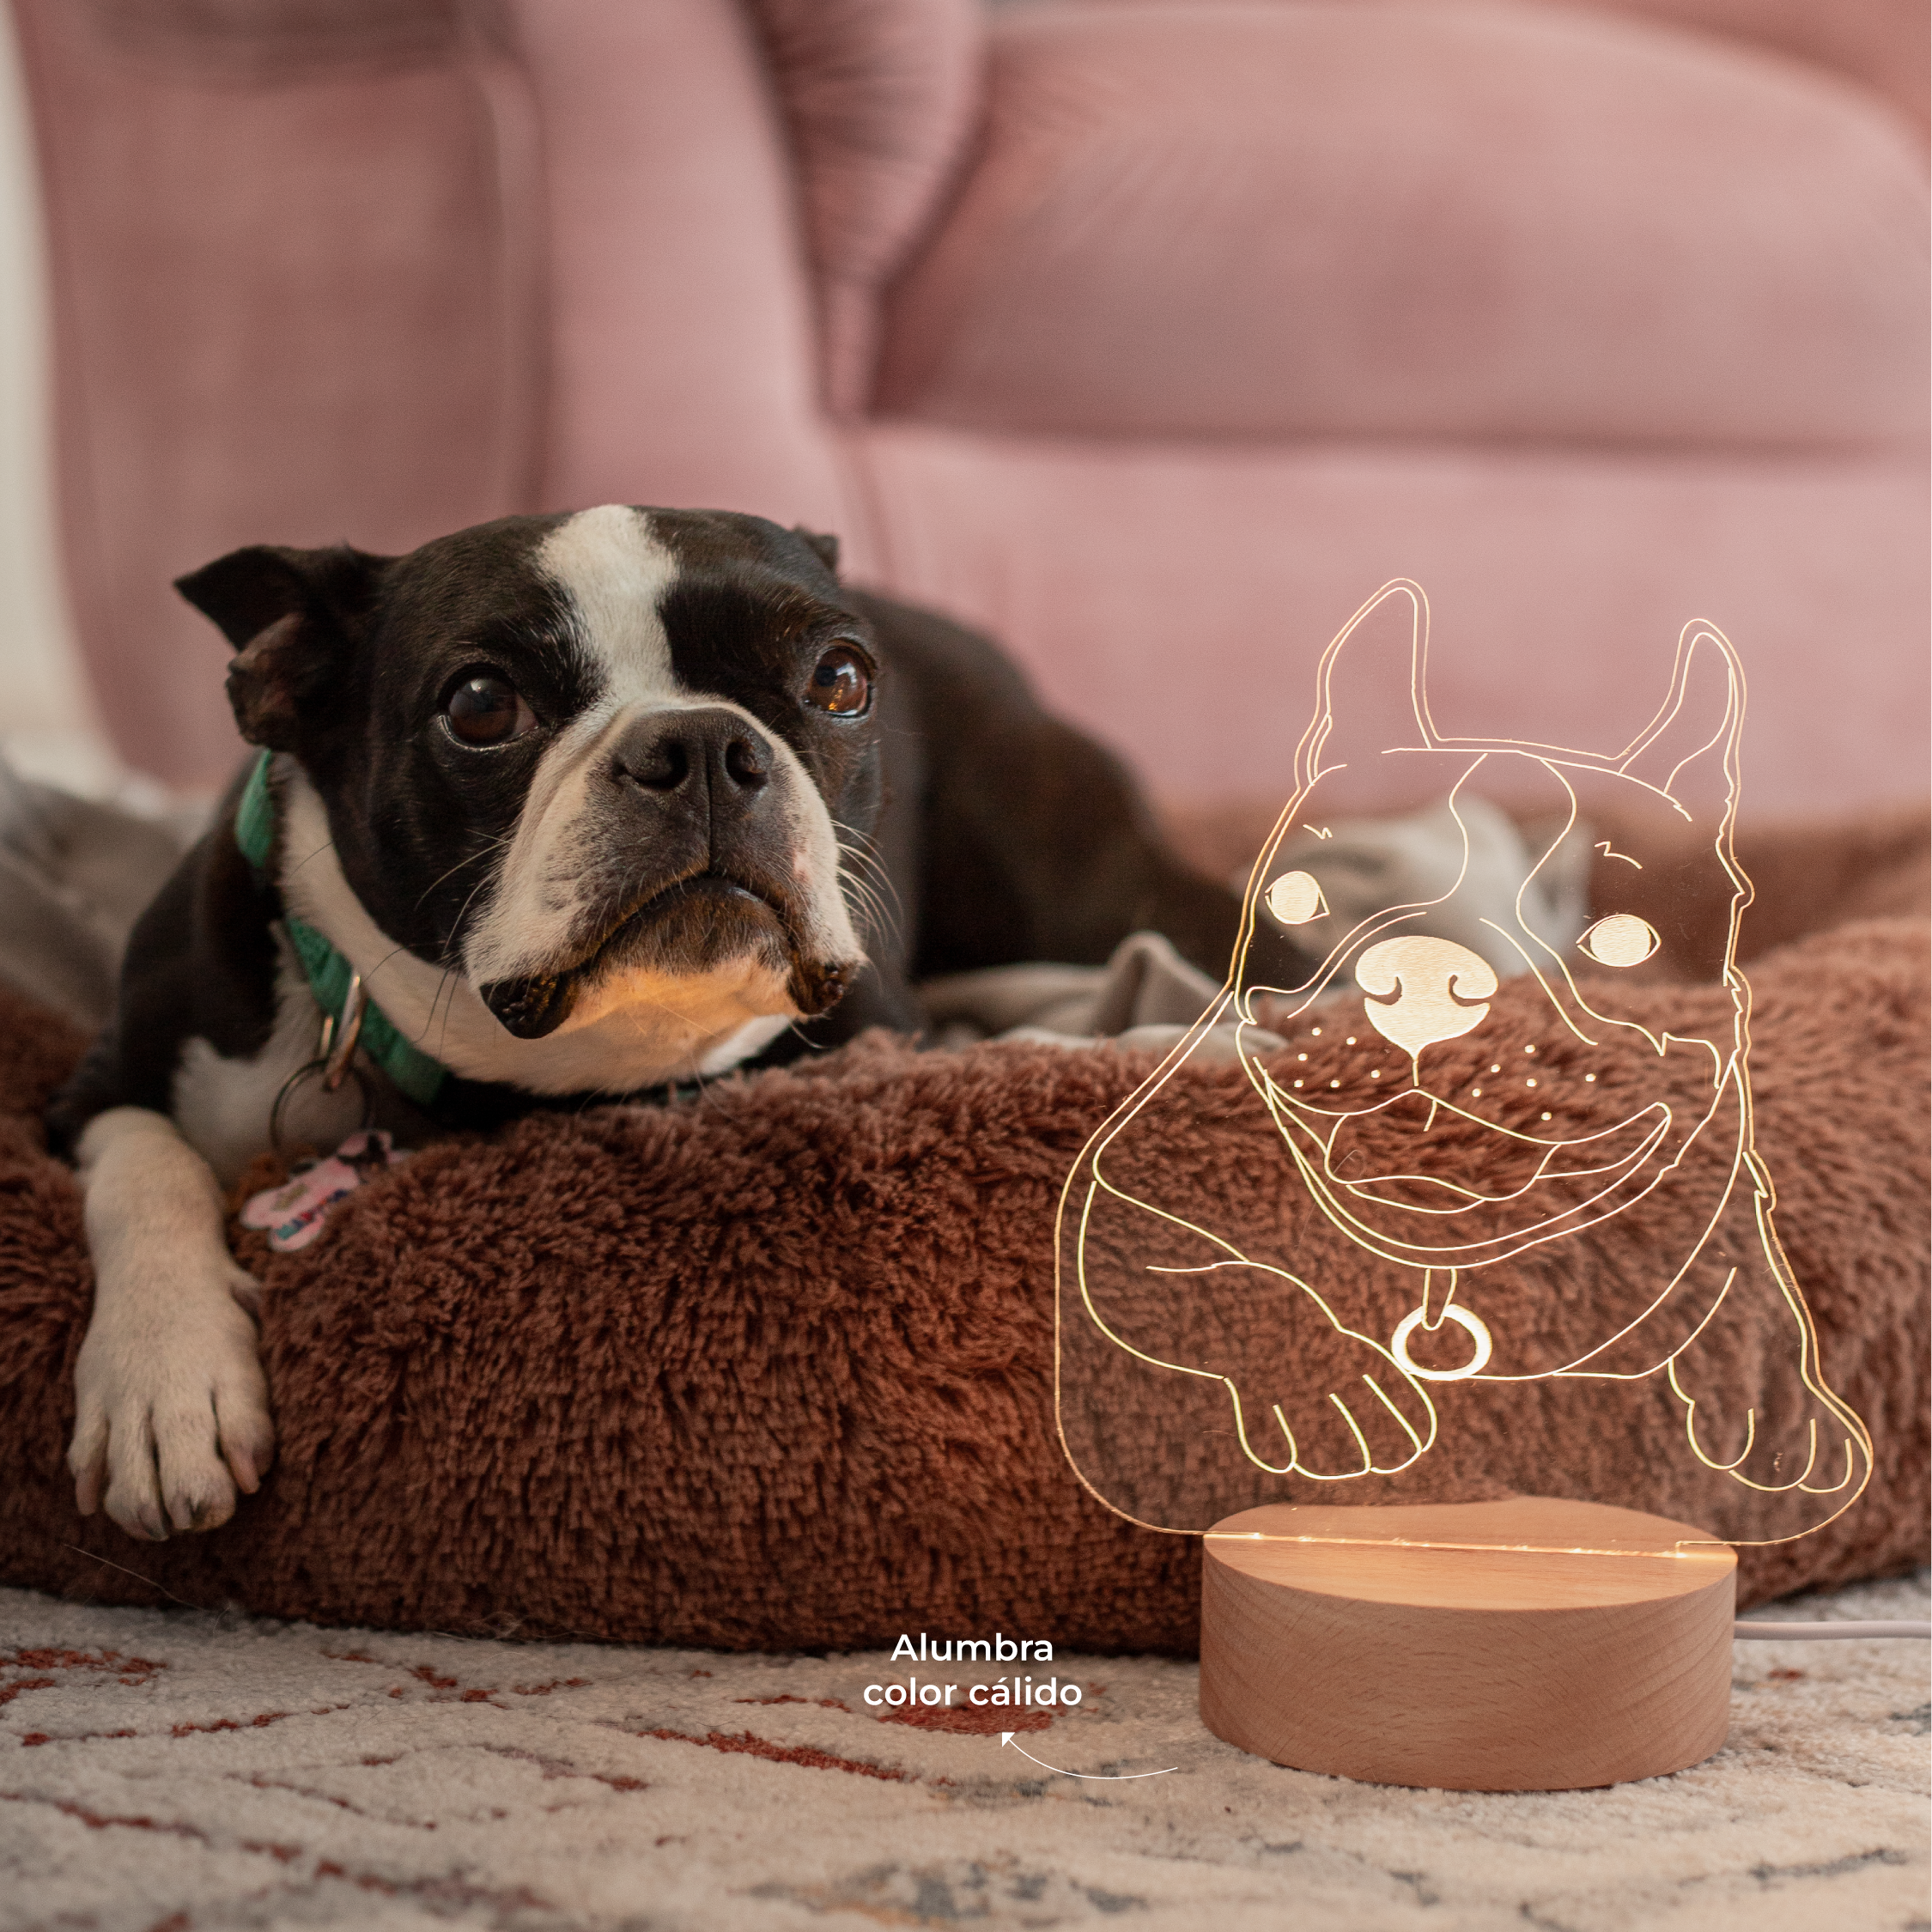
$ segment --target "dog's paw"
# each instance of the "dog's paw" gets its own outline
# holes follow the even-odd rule
[[[76,1421],[68,1461],[83,1516],[100,1507],[127,1534],[149,1540],[164,1540],[173,1531],[213,1530],[233,1516],[240,1492],[253,1493],[272,1460],[275,1437],[252,1308],[259,1292],[252,1278],[229,1264],[226,1277],[161,1296],[121,1295],[100,1300],[76,1364]]]
[[[1291,1334],[1285,1346],[1270,1351],[1272,1373],[1230,1378],[1239,1410],[1242,1437],[1249,1455],[1267,1467],[1321,1479],[1340,1480],[1370,1473],[1391,1474],[1415,1461],[1435,1441],[1436,1412],[1424,1390],[1382,1344],[1343,1326],[1325,1303],[1297,1285]],[[1284,1388],[1278,1370],[1284,1360],[1295,1364],[1293,1386]],[[1279,1292],[1281,1279],[1268,1269],[1251,1272],[1273,1278],[1267,1286]]]
[[[1786,1376],[1755,1390],[1711,1372],[1714,1365],[1691,1350],[1671,1363],[1670,1385],[1684,1406],[1686,1431],[1692,1453],[1706,1466],[1752,1489],[1771,1494],[1791,1492],[1850,1498],[1862,1485],[1870,1468],[1870,1445],[1862,1426],[1838,1399]]]

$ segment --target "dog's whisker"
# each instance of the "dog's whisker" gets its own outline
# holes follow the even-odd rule
[[[841,864],[840,870],[856,877],[865,877],[882,889],[890,890],[893,890],[890,878],[881,865],[869,855],[841,844],[838,848],[842,859],[851,864]]]
[[[453,943],[456,933],[459,930],[477,894],[490,882],[487,878],[477,881],[466,896],[454,920],[451,923],[449,941],[446,942],[446,953],[450,944]]]
[[[859,877],[841,871],[839,876],[841,886],[856,903],[854,908],[858,916],[856,921],[866,933],[867,938],[885,938],[896,941],[899,937],[899,922],[875,890]]]
[[[286,869],[284,878],[301,870],[320,856],[334,851],[335,848],[332,838],[322,841],[302,858]]]
[[[896,941],[902,937],[903,908],[889,879],[884,881],[886,890],[891,892],[894,903],[890,906],[878,888],[862,874],[841,867],[838,876],[841,890],[848,891],[863,911],[859,923],[874,927],[874,935]]]
[[[835,819],[833,823],[837,830],[848,835],[835,840],[841,853],[871,869],[881,887],[890,895],[902,914],[903,906],[889,868],[878,851],[875,841]]]
[[[416,1041],[419,1046],[436,1023],[436,1010],[446,988],[449,989],[449,1000],[445,1004],[436,1057],[442,1060],[447,1048],[447,1031],[453,1011],[462,971],[460,961],[450,957],[454,936],[477,894],[489,883],[488,879],[479,880],[469,893],[452,925],[450,939],[444,945],[445,963]]]
[[[426,1033],[429,1024],[434,1023],[437,1003],[440,1001],[446,987],[450,989],[450,999],[444,1005],[442,1026],[439,1037],[437,1058],[442,1059],[447,1051],[447,1030],[455,1004],[456,968],[446,967],[431,999],[428,1018],[425,1025]]]
[[[877,849],[877,840],[872,835],[839,818],[834,814],[828,813],[828,820],[835,830],[859,841],[867,847]]]
[[[890,867],[879,842],[872,836],[835,820],[835,838],[841,848],[862,859],[883,877],[889,876]]]
[[[399,943],[382,957],[363,978],[366,985],[372,983],[376,976],[389,962],[407,949]]]
[[[883,878],[889,876],[889,869],[876,848],[843,836],[835,838],[835,842],[841,852],[873,869]]]
[[[424,900],[442,884],[459,871],[482,859],[486,858],[513,842],[513,835],[503,835],[492,840],[477,852],[460,860],[427,886],[416,902],[416,908],[420,908]]]

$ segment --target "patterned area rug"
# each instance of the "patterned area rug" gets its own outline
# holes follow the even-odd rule
[[[1224,1747],[1198,1725],[1193,1665],[1142,1658],[927,1668],[875,1656],[786,1657],[467,1640],[75,1606],[22,1591],[0,1595],[0,1925],[127,1932],[343,1925],[384,1932],[459,1924],[524,1932],[900,1926],[1467,1929],[1923,1929],[1927,1926],[1928,1650],[1903,1641],[1738,1644],[1731,1739],[1719,1756],[1680,1776],[1596,1792],[1512,1797],[1370,1787],[1280,1769]],[[1779,1616],[1926,1617],[1924,1577],[1775,1607]],[[1072,1709],[969,1704],[968,1686],[1020,1676],[1081,1688]],[[866,1692],[914,1676],[956,1680],[952,1709],[868,1704]]]

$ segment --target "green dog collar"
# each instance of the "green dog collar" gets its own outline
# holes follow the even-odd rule
[[[403,1094],[420,1107],[430,1107],[448,1077],[447,1070],[404,1036],[373,1000],[366,1005],[359,1047]],[[354,969],[348,959],[319,931],[283,910],[283,923],[319,1005],[325,1013],[340,1018],[348,1001]],[[269,782],[271,754],[264,750],[255,762],[237,809],[234,830],[237,847],[258,875],[267,878],[274,839],[275,805]]]

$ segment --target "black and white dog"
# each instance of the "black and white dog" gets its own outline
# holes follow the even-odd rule
[[[298,1083],[300,1138],[326,1148],[360,1121],[366,1084],[401,1138],[496,1122],[536,1105],[641,1093],[848,1038],[869,1024],[917,1030],[916,979],[1030,958],[1097,963],[1130,931],[1155,927],[1212,973],[1226,967],[1240,903],[1167,853],[1125,771],[1107,753],[1047,714],[993,645],[948,623],[840,585],[835,541],[742,514],[607,506],[568,515],[507,519],[433,542],[403,557],[256,546],[211,562],[178,586],[236,646],[228,689],[244,738],[264,750],[131,936],[116,1017],[51,1110],[54,1136],[78,1161],[97,1285],[78,1365],[72,1467],[80,1504],[148,1539],[220,1525],[263,1478],[275,1438],[252,1313],[258,1288],[226,1248],[222,1190],[270,1140],[270,1113],[329,1030],[339,1067],[359,1034],[355,1081]]]

